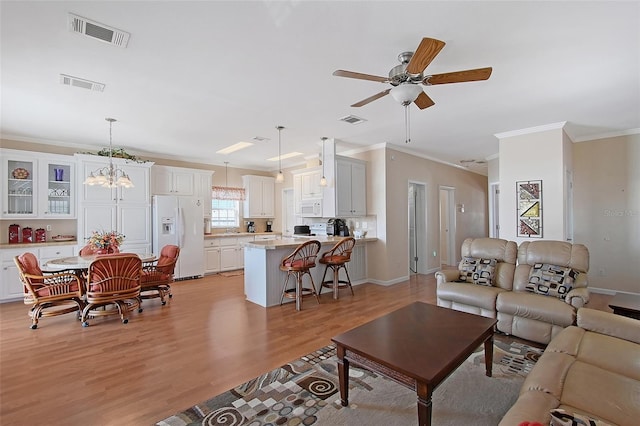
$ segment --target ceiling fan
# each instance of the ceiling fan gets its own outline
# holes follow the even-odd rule
[[[429,75],[423,74],[426,68],[446,44],[442,41],[424,37],[415,52],[403,52],[398,57],[400,64],[392,68],[389,73],[389,77],[384,77],[343,70],[336,70],[332,75],[337,76],[392,84],[394,86],[356,103],[351,107],[361,107],[390,93],[396,101],[407,107],[413,101],[419,109],[424,109],[434,105],[434,101],[425,93],[420,85],[425,86],[473,81],[486,80],[490,77],[492,71],[491,67]]]

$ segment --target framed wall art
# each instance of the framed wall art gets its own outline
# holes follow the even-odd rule
[[[516,182],[517,206],[517,237],[542,238],[543,234],[542,199],[542,180],[534,181],[520,181]]]

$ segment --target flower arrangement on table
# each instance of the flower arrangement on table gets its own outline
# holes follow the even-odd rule
[[[117,252],[120,245],[124,240],[125,236],[122,234],[115,231],[94,231],[92,235],[88,240],[88,244],[98,253],[110,253]]]

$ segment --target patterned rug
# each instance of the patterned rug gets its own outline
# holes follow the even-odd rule
[[[158,422],[158,426],[215,425],[273,426],[278,425],[404,425],[417,423],[416,396],[414,392],[376,373],[350,366],[349,407],[342,407],[340,403],[335,347],[331,345],[315,351],[175,415]],[[439,425],[482,424],[495,425],[515,401],[522,382],[541,354],[543,350],[519,343],[502,341],[497,335],[494,344],[493,377],[489,378],[484,375],[484,352],[480,347],[448,378],[433,393],[433,422]]]

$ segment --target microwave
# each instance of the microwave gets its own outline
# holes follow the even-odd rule
[[[322,217],[322,199],[315,199],[313,200],[305,200],[301,201],[300,206],[300,216],[305,217]]]

